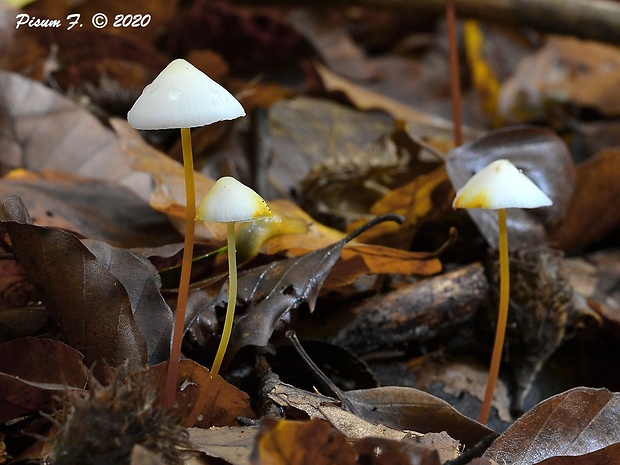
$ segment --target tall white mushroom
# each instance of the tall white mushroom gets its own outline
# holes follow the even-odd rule
[[[197,209],[196,220],[203,222],[219,222],[226,223],[227,227],[228,260],[229,264],[229,293],[225,321],[220,342],[211,371],[212,376],[217,375],[221,366],[232,331],[237,294],[236,248],[235,239],[235,223],[254,220],[262,217],[271,216],[272,212],[265,201],[257,193],[234,178],[230,177],[221,177],[203,199]]]
[[[136,129],[144,129],[149,130],[179,128],[181,133],[186,193],[186,208],[184,249],[171,349],[166,385],[165,405],[169,406],[174,403],[176,396],[178,370],[189,289],[194,239],[194,221],[196,205],[193,161],[190,128],[202,126],[225,120],[231,120],[246,115],[243,107],[228,91],[188,62],[182,59],[176,59],[169,64],[143,91],[127,115],[128,123]]]
[[[553,205],[551,199],[543,192],[527,177],[507,160],[501,159],[493,162],[474,175],[456,194],[453,204],[453,208],[476,208],[497,210],[499,227],[500,295],[498,317],[495,339],[485,394],[482,405],[479,420],[484,425],[488,420],[495,388],[498,377],[507,323],[509,303],[509,257],[506,212],[506,208],[536,208]]]

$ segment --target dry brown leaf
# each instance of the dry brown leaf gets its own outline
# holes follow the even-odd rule
[[[568,101],[578,105],[592,107],[607,115],[618,115],[620,111],[620,102],[615,91],[620,81],[620,53],[615,46],[568,37],[552,36],[538,52],[523,59],[518,66],[513,76],[503,84],[500,96],[500,113],[510,121],[518,121],[525,117],[530,118],[537,115],[544,115],[546,101],[553,100],[563,103]]]
[[[268,418],[263,421],[256,443],[252,458],[252,465],[259,465],[353,465],[357,464],[357,454],[344,435],[335,430],[328,422],[317,419],[313,419],[307,422],[298,422],[283,420],[277,420]]]
[[[334,10],[320,11],[298,8],[288,14],[287,19],[295,26],[297,30],[301,31],[317,51],[323,60],[330,69],[351,79],[366,81],[377,77],[377,68],[367,59],[363,50],[351,37],[346,28],[347,19],[345,14]]]
[[[334,266],[325,285],[325,289],[334,290],[350,284],[361,276],[368,274],[401,274],[409,276],[414,275],[432,275],[441,271],[441,262],[428,253],[407,251],[378,245],[360,243],[353,241],[343,246],[341,258]],[[284,235],[272,238],[264,244],[261,251],[268,254],[273,254],[284,251],[292,258],[333,244],[334,240],[329,237],[315,237],[304,235]]]
[[[620,395],[604,389],[598,389],[581,387],[575,388],[547,399],[525,414],[498,438],[485,453],[483,457],[492,459],[499,463],[518,463],[524,465],[535,465],[550,457],[561,456],[581,456],[620,443],[620,430],[617,426],[620,419]]]
[[[540,465],[612,465],[620,463],[620,443],[617,443],[584,455],[574,457],[568,456],[563,456],[551,457],[541,462]]]
[[[9,172],[0,182],[0,196],[17,195],[22,199],[35,223],[41,226],[51,226],[74,232],[84,237],[105,241],[118,247],[140,247],[157,246],[180,241],[180,237],[171,226],[166,216],[154,210],[145,202],[124,186],[102,180],[83,178],[55,172],[32,172],[19,169]]]
[[[45,170],[62,172],[102,180],[113,181],[124,185],[132,190],[139,192],[140,185],[121,150],[114,134],[102,125],[92,114],[69,99],[63,97],[40,84],[15,74],[0,72],[1,94],[6,106],[6,117],[11,124],[3,124],[0,139],[3,147],[1,169],[3,174],[14,168],[23,168],[36,172]]]
[[[393,117],[408,122],[417,134],[431,135],[440,139],[451,139],[452,122],[448,120],[422,112],[397,100],[364,88],[338,75],[322,65],[316,64],[316,70],[320,77],[326,90],[330,92],[343,92],[357,108],[364,110],[380,110],[389,114]],[[474,136],[477,132],[465,127],[463,127],[464,133],[468,138]]]
[[[41,339],[28,337],[7,342],[0,344],[0,409],[0,422],[5,422],[44,410],[48,411],[52,405],[53,398],[69,388],[81,389],[85,388],[88,377],[85,367],[82,363],[83,357],[78,351],[61,342],[48,339]]]
[[[436,258],[432,258],[429,253],[413,252],[376,245],[367,244],[354,240],[347,243],[342,249],[341,258],[334,267],[326,284],[329,289],[335,289],[351,283],[364,274],[381,274],[398,273],[406,275],[428,275],[438,273],[441,269],[441,264]],[[306,213],[294,203],[282,200],[270,202],[277,210],[290,217],[304,220],[310,225],[306,234],[285,234],[269,238],[260,249],[261,253],[272,255],[284,252],[289,257],[295,257],[322,248],[327,247],[344,238],[346,234],[316,222]],[[385,223],[380,223],[364,233],[359,237],[364,237],[375,228],[382,228]]]
[[[602,152],[593,159],[585,163],[577,168],[575,194],[564,221],[560,222],[550,233],[550,240],[561,249],[566,250],[580,249],[592,244],[614,231],[620,226],[620,209],[614,208],[620,201],[620,149],[609,149]]]
[[[264,193],[267,197],[288,198],[292,192],[299,190],[301,181],[305,178],[312,168],[328,158],[348,152],[352,153],[379,140],[383,136],[389,134],[393,129],[393,120],[388,116],[354,110],[341,104],[321,99],[302,96],[274,104],[269,111],[269,122],[270,144],[272,151],[269,173],[271,192]]]
[[[58,229],[33,225],[23,204],[17,197],[3,198],[0,216],[9,235],[15,255],[27,274],[29,279],[43,293],[45,305],[68,343],[83,352],[87,365],[96,362],[117,366],[125,364],[130,369],[143,367],[147,360],[147,346],[133,315],[131,302],[121,282],[73,235]]]
[[[386,223],[379,225],[360,236],[361,241],[371,241],[407,227],[415,227],[421,220],[430,219],[445,212],[447,196],[451,190],[445,168],[441,166],[429,173],[418,176],[404,185],[394,189],[386,194],[371,207],[370,214],[379,215],[393,213],[402,215],[405,219],[405,223],[401,225]],[[348,231],[359,226],[359,222],[354,222],[347,227]]]
[[[258,427],[236,427],[213,427],[208,429],[198,428],[190,428],[189,431],[190,440],[196,450],[202,452],[208,456],[220,458],[233,465],[250,465],[250,458],[258,431]]]
[[[249,396],[219,376],[215,377],[211,376],[208,369],[189,359],[184,359],[180,361],[178,377],[178,386],[180,391],[177,395],[177,401],[178,405],[190,412],[203,391],[207,389],[207,400],[196,423],[196,427],[207,428],[214,426],[230,426],[237,425],[236,417],[243,417],[252,419],[256,417],[250,406],[250,400]],[[154,375],[159,395],[162,402],[165,391],[167,371],[167,362],[147,368]]]
[[[510,237],[511,247],[518,248],[544,243],[546,236],[545,226],[561,220],[565,216],[573,197],[575,172],[572,159],[564,142],[552,131],[538,127],[525,126],[507,127],[492,131],[453,150],[447,156],[446,169],[454,188],[458,190],[476,173],[493,161],[500,159],[507,159],[526,174],[536,185],[552,199],[553,205],[548,207],[535,209],[509,209],[507,213],[507,226]],[[497,248],[498,238],[498,228],[497,213],[491,210],[479,209],[466,209],[467,213],[474,221],[489,245],[493,248]]]

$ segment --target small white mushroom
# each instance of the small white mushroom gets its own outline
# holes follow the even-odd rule
[[[507,324],[509,304],[509,259],[508,238],[506,220],[506,208],[535,208],[552,205],[551,199],[543,192],[526,176],[507,160],[501,159],[493,162],[474,175],[457,193],[453,203],[453,208],[476,208],[498,210],[499,238],[500,290],[499,308],[496,331],[485,395],[483,401],[479,418],[480,423],[486,424],[490,411],[495,387],[498,377]]]
[[[196,220],[204,222],[222,222],[227,224],[227,235],[229,274],[229,290],[226,314],[220,342],[211,371],[212,376],[217,375],[222,364],[232,330],[237,294],[236,246],[235,229],[235,222],[249,221],[272,215],[270,208],[260,195],[234,178],[230,177],[221,177],[202,200],[197,210]]]
[[[156,129],[189,128],[202,126],[225,120],[231,120],[245,115],[245,111],[239,102],[223,87],[185,60],[181,59],[176,59],[169,64],[154,80],[151,84],[147,85],[128,113],[127,118],[130,125],[136,129]]]
[[[535,208],[553,205],[551,199],[542,191],[526,176],[509,161],[504,159],[500,159],[493,162],[477,173],[458,191],[453,203],[453,208],[474,208],[491,209],[514,208]]]
[[[256,219],[260,217],[271,215],[271,211],[263,198],[253,190],[232,177],[227,176],[219,179],[203,199],[197,209],[196,220],[203,222],[223,222],[221,223],[248,221]]]

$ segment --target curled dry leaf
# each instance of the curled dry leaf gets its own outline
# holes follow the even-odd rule
[[[52,405],[52,399],[64,390],[70,388],[81,389],[85,388],[89,376],[82,362],[83,356],[76,350],[59,341],[27,337],[0,344],[0,422],[5,422],[43,410],[49,410]]]
[[[536,245],[545,241],[545,225],[561,220],[566,214],[573,196],[575,177],[573,162],[563,141],[551,131],[531,126],[518,126],[496,130],[463,145],[450,152],[446,160],[446,168],[455,190],[459,189],[477,172],[492,162],[499,159],[507,159],[526,174],[554,202],[551,207],[529,211],[518,209],[509,209],[507,213],[508,228],[512,246],[518,248],[528,245]],[[489,210],[468,209],[467,212],[478,226],[486,240],[493,248],[497,248],[498,234],[497,213]]]
[[[445,168],[441,166],[428,173],[417,176],[407,183],[388,192],[371,206],[370,213],[377,215],[392,213],[400,214],[406,218],[405,227],[415,227],[421,220],[430,220],[444,213],[446,208],[449,189],[449,183]],[[368,241],[390,232],[394,232],[401,227],[390,224],[382,224],[364,234],[363,239]]]
[[[499,463],[518,463],[524,465],[533,465],[538,464],[551,457],[562,456],[582,456],[620,443],[620,430],[618,426],[620,419],[620,395],[604,389],[598,389],[581,387],[575,388],[547,399],[526,413],[498,438],[485,453],[484,457],[494,460]]]
[[[87,364],[96,362],[119,366],[126,363],[130,369],[143,366],[147,359],[147,349],[145,341],[135,321],[129,297],[121,282],[108,271],[86,247],[72,234],[50,227],[41,227],[33,225],[21,200],[16,197],[8,197],[3,200],[0,216],[9,235],[16,256],[29,278],[44,295],[45,304],[67,342],[83,353]]]

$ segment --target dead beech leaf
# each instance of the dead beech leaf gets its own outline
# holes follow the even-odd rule
[[[377,245],[360,243],[352,240],[342,248],[340,258],[334,265],[329,275],[329,279],[325,284],[325,289],[336,290],[354,282],[359,277],[368,274],[394,274],[426,276],[441,272],[441,264],[439,260],[424,252],[414,252]],[[269,254],[273,254],[285,251],[289,256],[296,257],[316,250],[320,247],[326,248],[334,244],[334,240],[326,237],[315,237],[303,235],[282,235],[268,240],[260,251]]]
[[[146,345],[132,314],[131,302],[123,286],[74,235],[51,227],[41,227],[33,225],[23,204],[19,198],[10,196],[3,199],[0,217],[9,235],[16,256],[29,278],[40,290],[44,296],[45,304],[67,342],[84,354],[86,364],[97,362],[118,366],[126,363],[130,369],[143,366],[146,362]]]
[[[366,81],[376,78],[377,68],[367,59],[363,50],[351,37],[346,27],[346,15],[330,14],[303,8],[298,8],[288,14],[287,19],[297,30],[301,31],[317,51],[328,67],[338,73],[357,80]]]
[[[520,169],[544,192],[555,202],[549,207],[531,210],[519,209],[508,209],[507,216],[511,245],[518,248],[528,245],[536,245],[544,242],[545,236],[544,226],[562,219],[566,214],[573,196],[575,175],[572,160],[565,144],[559,137],[549,130],[531,126],[505,127],[491,132],[484,136],[462,145],[449,153],[446,160],[446,169],[455,190],[460,189],[472,176],[490,163],[498,159],[507,159]],[[497,249],[498,233],[497,212],[488,210],[476,209],[467,209],[467,213],[472,218],[491,247]]]
[[[265,346],[276,329],[283,325],[282,319],[288,314],[305,304],[312,313],[321,288],[332,268],[339,258],[344,245],[365,230],[380,222],[399,218],[386,216],[369,223],[350,235],[324,248],[313,251],[303,255],[275,262],[240,273],[238,277],[238,294],[237,299],[241,308],[245,307],[245,313],[238,318],[233,328],[231,339],[226,356],[228,361],[243,347],[248,345]],[[226,282],[222,287],[218,296],[205,311],[225,308],[228,298],[228,283]]]
[[[441,136],[449,138],[452,130],[452,121],[421,112],[410,106],[371,90],[366,89],[336,74],[321,64],[317,64],[315,68],[322,81],[323,85],[327,91],[344,93],[355,106],[362,110],[380,110],[389,114],[394,118],[403,120],[415,127],[419,134]],[[477,133],[467,128],[463,128],[465,136],[471,137]]]
[[[116,246],[129,247],[139,247],[158,246],[181,240],[179,235],[175,233],[166,216],[154,210],[130,190],[120,185],[100,180],[50,172],[34,173],[22,169],[11,171],[5,178],[0,180],[0,196],[17,195],[22,199],[35,223],[41,226],[52,226],[71,231],[92,239],[102,240]]]
[[[284,420],[277,420],[266,418],[261,425],[252,456],[252,464],[257,465],[353,465],[357,464],[357,454],[344,435],[337,431],[326,420],[312,419],[307,422],[303,422]]]
[[[21,418],[27,415],[35,414],[43,410],[48,411],[51,409],[54,398],[66,391],[67,386],[61,382],[57,383],[37,383],[22,379],[16,376],[0,373],[0,422],[4,423]]]
[[[138,194],[143,184],[131,169],[112,132],[104,127],[89,111],[37,82],[25,78],[16,74],[0,72],[0,94],[5,105],[5,116],[10,124],[3,124],[0,134],[0,139],[3,149],[0,170],[3,174],[14,168],[24,168],[31,171],[57,171],[95,179],[113,181],[124,185]]]
[[[59,341],[27,337],[0,344],[0,422],[4,422],[43,410],[49,410],[52,405],[53,397],[58,395],[64,390],[70,388],[82,389],[86,386],[88,375],[82,362],[83,356],[76,350]]]
[[[237,425],[236,417],[255,418],[255,414],[250,406],[250,399],[248,395],[229,383],[219,376],[215,377],[211,376],[208,369],[189,359],[184,359],[180,361],[178,377],[178,384],[180,391],[177,395],[177,404],[189,413],[203,390],[208,390],[208,399],[200,413],[201,417],[196,423],[197,427],[205,428]],[[159,401],[163,403],[163,397],[165,392],[167,371],[167,363],[163,362],[148,368],[149,372],[154,374],[155,383],[158,387]]]
[[[96,256],[101,265],[120,281],[127,292],[136,324],[145,340],[147,348],[147,359],[149,364],[159,363],[169,358],[171,341],[173,314],[160,292],[161,283],[157,270],[147,259],[125,249],[116,248],[100,241],[84,240],[83,243],[92,254]]]
[[[540,462],[540,465],[613,465],[620,462],[620,443],[616,443],[601,449],[579,456],[561,456],[551,457]]]
[[[259,427],[236,427],[232,427],[192,428],[188,429],[190,440],[195,450],[199,451],[210,457],[220,458],[233,465],[250,465],[250,459],[256,437],[259,431]]]
[[[620,443],[620,430],[617,426],[620,420],[620,395],[604,389],[599,389],[580,387],[561,393],[542,402],[522,416],[499,437],[482,456],[500,463],[518,463],[524,465],[533,465],[538,464],[551,457],[562,456],[582,456],[615,444]]]
[[[387,116],[353,110],[341,104],[310,97],[298,97],[293,99],[276,103],[269,109],[269,122],[270,142],[273,152],[269,170],[269,175],[272,192],[263,193],[268,197],[289,198],[291,192],[298,190],[301,182],[315,165],[332,155],[354,150],[375,142],[393,130],[393,121]]]
[[[552,229],[549,238],[562,250],[572,250],[584,248],[603,238],[618,228],[620,224],[620,211],[616,208],[609,208],[613,205],[617,205],[620,200],[620,150],[616,149],[609,149],[603,151],[593,158],[577,168],[575,194],[574,198],[569,208],[565,219]]]
[[[354,443],[354,447],[358,455],[358,462],[367,465],[440,465],[446,461],[441,459],[438,451],[427,446],[408,441],[398,441],[388,440],[381,438],[364,438]]]
[[[442,166],[430,172],[416,177],[404,185],[390,191],[371,206],[370,213],[377,215],[392,213],[399,214],[406,218],[405,225],[401,226],[388,223],[379,226],[370,230],[362,236],[362,240],[370,241],[370,240],[395,231],[406,226],[414,226],[424,219],[430,219],[434,214],[439,215],[444,211],[445,205],[435,205],[434,195],[439,188],[449,181],[444,167]],[[357,226],[354,222],[349,228]]]
[[[544,114],[546,101],[570,102],[575,104],[594,108],[606,115],[618,115],[620,111],[620,102],[615,91],[620,81],[620,53],[615,46],[569,37],[552,36],[536,53],[525,57],[519,64],[512,77],[503,84],[500,95],[500,112],[511,121],[521,120],[523,116],[530,118]]]
[[[485,426],[463,415],[446,402],[426,392],[414,388],[395,386],[387,386],[377,388],[348,391],[343,392],[343,400],[351,411],[361,417],[375,424],[381,424],[395,429],[415,431],[422,434],[434,432],[438,433],[444,431],[467,446],[472,447],[484,438],[495,433]]]

